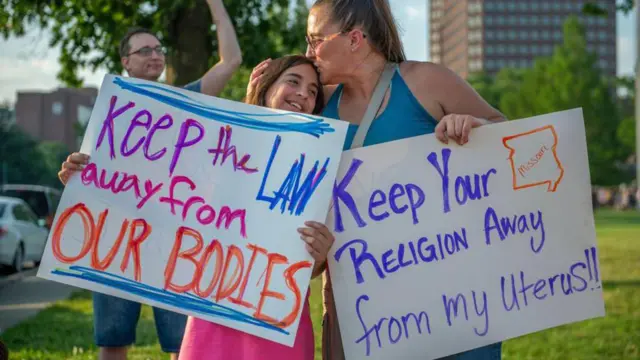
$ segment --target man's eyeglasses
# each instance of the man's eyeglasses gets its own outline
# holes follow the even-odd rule
[[[157,52],[155,53],[160,56],[164,56],[168,53],[167,52],[165,48],[161,46],[158,46],[154,48],[148,47],[143,47],[139,49],[128,54],[128,56],[135,54],[138,54],[144,57],[146,57],[151,56],[153,52]]]

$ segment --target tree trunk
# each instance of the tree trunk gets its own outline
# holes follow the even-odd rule
[[[169,26],[167,43],[169,47],[169,53],[167,60],[166,80],[169,85],[183,86],[202,77],[209,68],[209,61],[213,51],[213,45],[209,30],[212,25],[211,14],[205,1],[196,1],[193,7],[178,9]]]

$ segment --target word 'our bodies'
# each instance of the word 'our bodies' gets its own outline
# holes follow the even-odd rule
[[[165,260],[164,279],[164,289],[179,293],[192,293],[202,298],[211,298],[217,303],[224,301],[249,309],[255,310],[253,317],[284,329],[293,324],[297,318],[303,300],[301,291],[294,276],[299,270],[311,268],[312,264],[307,261],[290,263],[286,256],[273,252],[254,244],[248,244],[245,249],[235,245],[224,246],[217,238],[206,243],[201,233],[194,229],[182,226],[177,229],[169,258]],[[119,269],[124,273],[132,262],[135,282],[143,282],[142,273],[144,256],[141,252],[141,245],[150,238],[153,232],[152,226],[144,219],[123,219],[118,235],[111,245],[106,255],[99,253],[99,245],[106,240],[102,234],[104,225],[109,215],[109,209],[105,209],[95,217],[91,210],[83,203],[79,203],[66,209],[62,212],[53,228],[52,243],[52,251],[55,258],[62,263],[73,264],[90,255],[90,267],[96,270],[105,271],[112,265],[118,255],[122,253],[121,248],[126,237],[126,242]],[[71,254],[63,253],[64,229],[73,216],[80,218],[83,224],[84,239],[80,249]],[[264,307],[268,299],[286,301],[293,297],[291,312],[281,318],[272,317],[264,312]],[[244,298],[251,275],[262,274],[263,282],[258,302],[251,302]],[[173,278],[179,263],[189,263],[194,269],[189,282],[178,285]],[[274,278],[280,278],[281,282],[286,284],[288,293],[276,291],[272,288]],[[265,257],[266,265],[264,269],[254,269],[258,257]],[[205,269],[215,269],[210,277],[205,278]],[[185,248],[186,238],[190,238],[189,244],[195,242],[191,247]],[[157,236],[167,237],[165,233]]]
[[[491,329],[491,319],[500,316],[490,312],[490,302],[501,301],[502,309],[507,313],[517,313],[532,307],[535,312],[535,305],[555,297],[565,297],[601,288],[596,247],[584,250],[584,260],[577,261],[569,266],[567,271],[551,275],[527,274],[523,270],[499,277],[499,287],[491,286],[491,291],[478,289],[449,294],[442,294],[440,303],[430,302],[430,309],[408,311],[399,309],[398,314],[381,316],[377,314],[371,322],[364,319],[371,319],[371,313],[377,313],[375,305],[366,306],[372,299],[366,294],[359,296],[355,302],[355,313],[362,328],[362,335],[354,340],[354,344],[362,344],[364,355],[369,356],[373,350],[396,345],[400,343],[410,341],[418,336],[430,335],[442,326],[447,327],[468,326],[475,336],[485,337]],[[445,324],[433,323],[433,312],[443,312]],[[428,283],[423,286],[430,287]]]

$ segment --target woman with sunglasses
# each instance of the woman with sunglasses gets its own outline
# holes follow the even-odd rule
[[[322,115],[327,117],[344,120],[350,123],[345,149],[351,148],[355,135],[368,108],[372,108],[372,118],[366,121],[364,128],[370,123],[363,142],[356,145],[368,146],[405,138],[434,133],[438,139],[445,143],[453,141],[460,145],[467,143],[471,129],[482,125],[505,120],[504,116],[479,96],[467,82],[445,67],[427,62],[407,61],[394,19],[387,0],[316,0],[310,10],[307,26],[307,55],[318,68],[323,85],[326,102]],[[344,359],[329,273],[324,273],[324,301],[325,309],[323,341],[323,358],[333,360]],[[452,359],[501,359],[501,343],[492,345],[453,356]],[[388,67],[392,72],[390,82],[380,103],[372,103],[373,94],[381,75]],[[249,93],[263,75],[263,68],[269,66],[269,59],[254,68],[248,88]]]

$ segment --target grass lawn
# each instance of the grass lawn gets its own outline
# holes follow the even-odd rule
[[[596,213],[598,243],[606,306],[606,317],[560,327],[505,342],[503,359],[640,359],[640,213],[615,213],[606,210]],[[92,344],[92,333],[91,298],[87,291],[79,291],[67,300],[59,302],[43,311],[33,318],[9,330],[0,336],[10,349],[12,359],[96,359],[96,349]],[[168,357],[161,352],[155,337],[155,329],[150,308],[145,306],[138,331],[137,344],[131,349],[129,359],[163,359]],[[317,341],[319,339],[322,307],[320,282],[315,280],[312,284],[311,310],[314,317]],[[320,353],[317,345],[317,359]]]

